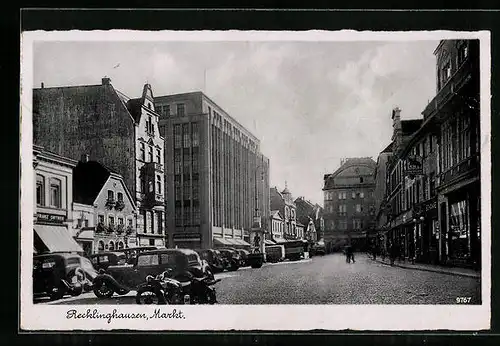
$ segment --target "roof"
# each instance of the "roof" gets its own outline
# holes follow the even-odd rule
[[[139,122],[141,114],[141,110],[143,103],[143,101],[142,96],[141,98],[129,99],[126,103],[127,108],[129,112],[132,116],[135,122]]]
[[[73,201],[77,203],[88,204],[93,204],[99,193],[109,177],[112,173],[116,173],[101,163],[96,161],[89,161],[87,162],[79,162],[73,171]]]
[[[403,120],[402,119],[401,124],[403,135],[410,135],[417,131],[420,127],[422,123],[423,119],[412,119],[410,120]]]
[[[371,166],[374,170],[376,166],[376,162],[370,157],[364,157],[360,158],[347,158],[335,172],[331,174],[325,174],[324,177],[325,180],[329,178],[334,177],[342,171],[349,167],[361,165],[364,166]]]
[[[380,152],[382,153],[389,153],[393,151],[393,142],[392,142],[382,151]]]
[[[279,210],[272,210],[271,213],[271,217],[273,218],[277,217],[276,218],[282,219],[282,218],[281,214]]]

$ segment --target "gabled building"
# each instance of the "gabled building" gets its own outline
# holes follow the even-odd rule
[[[374,193],[375,185],[374,176],[376,164],[369,156],[361,158],[351,158],[343,159],[339,168],[331,174],[324,175],[324,188],[325,226],[324,237],[327,251],[337,251],[344,245],[349,243],[358,249],[364,248],[367,235],[375,228],[375,204]]]
[[[103,78],[101,84],[94,85],[50,87],[33,88],[33,136],[34,144],[38,144],[55,153],[79,161],[82,155],[88,155],[90,160],[100,162],[121,175],[139,210],[137,221],[137,231],[149,237],[148,245],[164,245],[164,180],[163,165],[164,151],[163,139],[158,130],[159,115],[155,111],[152,92],[149,84],[144,85],[142,96],[137,99],[130,99],[114,88],[109,78]]]
[[[270,200],[271,210],[278,210],[283,217],[284,227],[284,239],[297,239],[298,236],[296,226],[297,219],[296,218],[296,206],[293,200],[291,193],[285,183],[285,189],[280,192],[277,187],[270,188]]]
[[[302,196],[297,198],[294,202],[296,206],[297,220],[305,226],[305,230],[304,239],[314,242],[319,240],[318,236],[318,232],[321,228],[323,221],[321,213],[321,208],[318,204],[314,204]]]
[[[271,239],[269,240],[276,242],[283,242],[284,238],[284,220],[279,210],[272,210],[271,213],[271,223],[270,221],[271,229]]]
[[[74,168],[73,191],[73,220],[74,238],[80,243],[87,254],[91,254],[106,251],[114,251],[149,243],[147,236],[136,234],[137,214],[137,208],[133,197],[128,190],[121,175],[113,171],[99,162],[89,161],[85,159]]]

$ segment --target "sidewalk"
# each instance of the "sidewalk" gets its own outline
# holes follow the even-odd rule
[[[447,267],[435,265],[418,263],[413,264],[407,261],[400,261],[396,260],[392,266],[408,269],[426,271],[459,276],[474,278],[479,279],[481,275],[480,271],[476,271],[472,269],[456,267]],[[377,257],[376,262],[390,266],[390,261],[387,257],[384,262],[382,259]],[[371,256],[367,256],[372,260],[373,260]]]

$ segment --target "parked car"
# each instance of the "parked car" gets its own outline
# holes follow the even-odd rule
[[[221,248],[219,250],[221,254],[226,260],[228,263],[228,265],[226,269],[229,271],[234,271],[238,270],[241,265],[241,256],[239,252],[236,249],[232,248]]]
[[[324,243],[322,243],[318,242],[313,245],[311,250],[312,254],[316,256],[319,255],[325,255],[326,251],[326,248]]]
[[[213,278],[213,274],[210,270],[207,262],[202,260],[196,251],[188,249],[162,249],[142,252],[137,255],[134,264],[129,264],[118,266],[109,266],[106,271],[101,269],[99,274],[94,280],[93,289],[96,296],[100,298],[110,297],[115,293],[122,295],[138,288],[146,279],[148,275],[155,276],[169,270],[171,271],[171,278],[181,282],[189,281],[194,277],[201,277],[208,276]]]
[[[219,273],[225,270],[227,266],[227,261],[221,254],[218,250],[210,249],[198,249],[196,250],[195,250],[200,256],[203,260],[206,260],[210,268],[213,273]]]
[[[47,253],[49,254],[35,255],[33,258],[33,297],[39,297],[48,296],[52,300],[57,300],[68,294],[75,296],[79,295],[84,291],[91,290],[93,281],[98,275],[89,259],[77,254],[67,253]]]
[[[121,252],[104,252],[90,255],[89,258],[93,265],[96,270],[103,269],[107,269],[111,265],[124,265],[127,261],[127,257],[125,253]]]
[[[251,264],[249,260],[249,257],[250,251],[243,249],[237,249],[237,250],[240,254],[241,258],[240,265],[242,267],[250,266]]]
[[[129,264],[133,264],[138,254],[147,251],[149,251],[158,249],[158,247],[154,246],[141,246],[137,247],[133,247],[122,249],[119,251],[122,252],[126,255],[126,262]]]

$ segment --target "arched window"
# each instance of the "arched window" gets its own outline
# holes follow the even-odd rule
[[[105,245],[103,241],[101,239],[98,243],[98,250],[99,252],[104,251]]]
[[[118,249],[120,250],[124,248],[124,244],[121,240],[118,244]]]
[[[110,241],[108,246],[108,250],[111,251],[113,251],[115,249],[115,245],[113,241]]]

